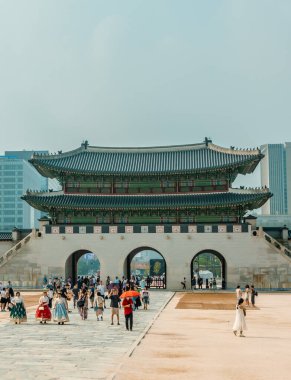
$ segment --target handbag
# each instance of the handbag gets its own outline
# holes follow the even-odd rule
[[[81,308],[82,306],[83,308],[85,304],[85,300],[81,299],[77,301],[77,306]]]

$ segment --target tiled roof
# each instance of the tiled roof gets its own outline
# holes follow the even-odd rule
[[[178,194],[156,195],[84,195],[61,194],[55,195],[53,193],[47,194],[28,194],[21,197],[32,206],[43,211],[47,211],[53,208],[62,209],[108,210],[139,209],[166,209],[189,208],[224,207],[228,205],[231,207],[241,205],[249,209],[254,209],[260,207],[272,194],[267,191],[259,191],[246,193],[240,192],[236,193],[232,192],[201,194]]]
[[[253,171],[263,156],[258,149],[250,150],[238,150],[222,148],[211,143],[203,144],[161,147],[143,148],[103,148],[87,146],[82,145],[80,148],[70,152],[53,155],[35,155],[30,161],[41,174],[52,177],[56,175],[56,172],[63,172],[104,175],[119,174],[125,175],[140,174],[169,174],[200,171],[207,171],[222,168],[231,168],[236,167],[240,173],[245,174]]]

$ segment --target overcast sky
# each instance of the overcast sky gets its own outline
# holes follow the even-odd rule
[[[78,147],[85,138],[94,146],[144,146],[178,144],[202,142],[205,136],[211,137],[214,143],[224,146],[254,147],[267,143],[291,141],[291,0],[115,0],[0,0],[0,154],[7,150],[70,150]]]

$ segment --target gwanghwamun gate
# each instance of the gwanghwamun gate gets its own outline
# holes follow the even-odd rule
[[[135,256],[144,250],[155,251],[163,265],[156,265],[156,274],[165,276],[164,286],[169,290],[181,289],[181,281],[186,278],[187,282],[209,263],[213,272],[217,271],[224,288],[233,288],[240,284],[253,284],[258,288],[272,289],[291,288],[291,252],[261,229],[254,230],[244,217],[247,211],[260,208],[272,195],[267,188],[257,189],[232,188],[232,184],[239,174],[251,174],[263,157],[259,149],[229,149],[215,145],[207,137],[203,143],[175,146],[128,148],[107,148],[90,146],[87,141],[74,151],[50,155],[33,155],[30,162],[43,176],[59,180],[63,190],[56,192],[36,192],[29,189],[22,199],[38,210],[48,213],[49,217],[41,218],[39,230],[34,230],[21,240],[15,231],[13,247],[0,256],[0,281],[10,280],[16,286],[33,288],[42,286],[44,275],[48,278],[53,276],[76,279],[78,261],[86,252],[95,252],[100,262],[101,278],[130,276],[131,263]]]

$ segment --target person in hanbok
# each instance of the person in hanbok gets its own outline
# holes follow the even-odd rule
[[[39,305],[36,311],[35,316],[36,320],[39,320],[42,325],[42,323],[46,324],[46,322],[51,320],[51,312],[49,308],[49,300],[46,289],[43,290],[43,294],[40,298],[39,301]]]
[[[236,306],[236,316],[235,321],[233,327],[233,332],[236,336],[239,330],[239,337],[244,337],[246,336],[242,333],[246,330],[247,330],[246,321],[245,323],[246,310],[244,306],[243,307],[244,299],[242,298],[240,298]]]
[[[23,299],[22,298],[20,295],[20,292],[16,292],[16,295],[11,300],[10,320],[16,324],[20,324],[22,322],[27,322],[27,315],[26,310]]]
[[[77,306],[79,311],[80,317],[81,315],[82,320],[86,320],[88,316],[88,296],[87,291],[88,290],[84,289],[80,291],[79,298],[77,302]]]
[[[95,293],[95,295],[93,303],[94,310],[96,313],[97,321],[99,321],[99,316],[102,321],[103,321],[103,315],[104,305],[104,301],[103,297],[102,297],[100,292]]]
[[[64,325],[65,322],[69,322],[68,311],[66,299],[63,298],[61,293],[57,293],[53,308],[53,321],[58,323],[60,326],[60,324]]]

